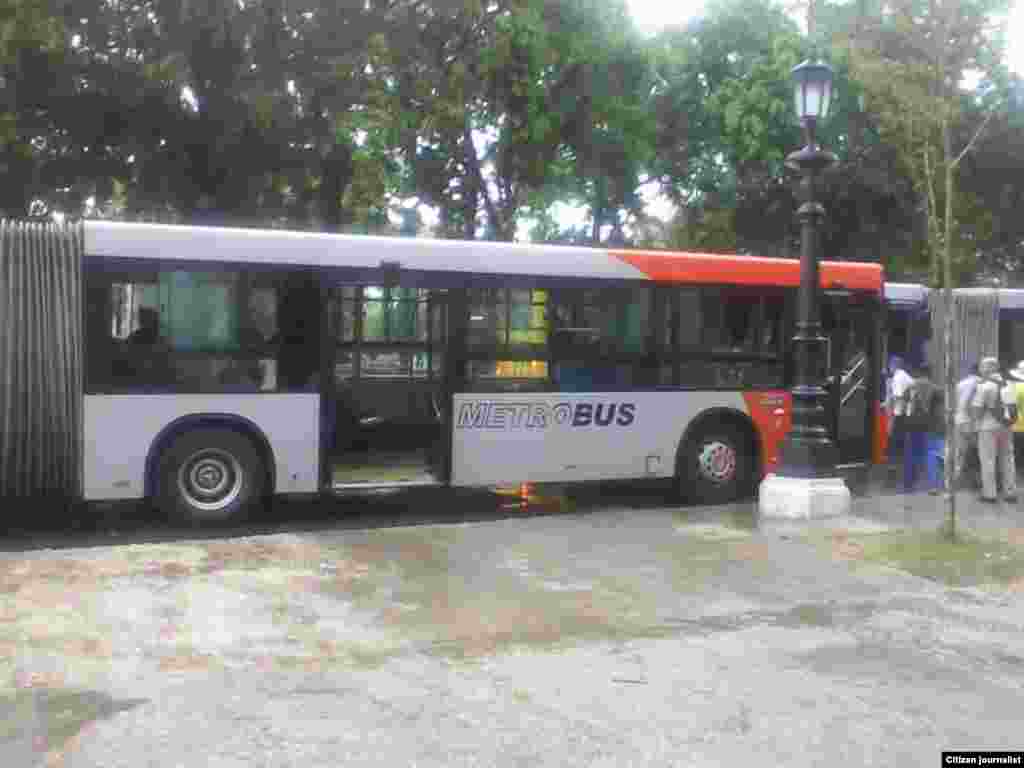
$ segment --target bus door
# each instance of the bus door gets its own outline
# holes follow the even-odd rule
[[[450,387],[446,384],[449,291],[421,286],[401,273],[392,280],[382,279],[380,284],[337,283],[328,287],[328,368],[334,372],[324,396],[327,422],[330,488],[340,491],[441,484],[447,480],[445,437]]]
[[[877,396],[878,383],[875,379],[876,334],[874,329],[872,304],[857,296],[826,294],[822,306],[822,322],[825,335],[828,340],[829,371],[828,398],[831,435],[837,446],[840,464],[850,465],[867,464],[871,461],[874,430],[874,400]]]

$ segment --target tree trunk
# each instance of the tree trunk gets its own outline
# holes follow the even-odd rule
[[[464,178],[464,200],[462,201],[463,231],[463,238],[467,240],[472,240],[476,239],[477,222],[476,219],[478,208],[478,190],[475,175],[467,174]]]
[[[954,174],[956,170],[954,166],[950,120],[947,108],[942,123],[945,178],[945,235],[943,245],[944,290],[946,309],[944,329],[945,393],[945,418],[946,430],[944,480],[946,513],[949,538],[956,539],[956,522],[955,463],[957,436],[955,420],[957,372],[954,368],[952,356],[953,334],[953,315],[952,254]]]
[[[342,207],[341,198],[351,181],[354,171],[352,152],[348,146],[339,142],[331,148],[324,159],[321,168],[321,185],[319,191],[320,212],[324,230],[331,232],[339,232],[342,224]]]

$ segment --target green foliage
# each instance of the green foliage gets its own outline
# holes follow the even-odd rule
[[[972,150],[981,136],[961,136],[960,128],[971,109],[971,101],[954,84],[960,84],[968,72],[981,73],[986,80],[1002,79],[1002,40],[992,23],[1006,8],[1005,0],[943,0],[928,3],[913,1],[897,4],[890,15],[872,20],[864,28],[848,35],[845,41],[854,73],[866,93],[868,107],[876,118],[880,139],[898,149],[902,168],[913,179],[916,196],[925,203],[926,236],[917,250],[931,270],[933,283],[939,284],[940,255],[948,248],[956,273],[972,273],[978,253],[976,237],[964,237],[960,223],[970,220],[984,231],[980,208],[972,211],[971,200],[955,194],[961,156]],[[944,146],[944,134],[955,135],[957,142]]]
[[[880,259],[894,269],[928,266],[941,239],[945,191],[924,166],[941,159],[937,115],[950,114],[959,148],[984,124],[983,136],[959,166],[951,249],[965,280],[979,263],[993,270],[1024,263],[1022,126],[999,105],[1011,83],[987,24],[1000,4],[992,0],[901,0],[884,19],[877,3],[816,4],[814,41],[806,39],[786,12],[771,0],[713,0],[696,19],[643,41],[634,29],[624,0],[428,0],[424,3],[276,3],[271,0],[193,4],[176,0],[127,4],[69,0],[58,5],[22,1],[0,8],[0,50],[7,82],[0,117],[0,162],[6,170],[0,208],[15,215],[36,207],[81,213],[92,196],[101,215],[255,223],[374,232],[393,232],[387,212],[407,209],[407,234],[416,231],[410,198],[440,211],[440,236],[511,238],[529,221],[534,239],[590,243],[605,225],[635,222],[639,241],[689,249],[788,254],[795,237],[795,199],[782,160],[802,142],[791,108],[789,69],[815,49],[835,66],[834,107],[819,137],[842,161],[823,186],[826,252],[833,257]],[[986,72],[980,92],[935,100],[935,16],[952,10],[958,18],[942,66]],[[639,193],[642,184],[658,187],[681,211],[667,228],[651,222]],[[591,214],[586,229],[563,231],[554,214],[557,204],[584,206]],[[198,104],[182,104],[182,87],[189,86]]]
[[[671,223],[667,247],[673,249],[706,253],[733,253],[737,252],[736,212],[734,208],[728,207],[686,210]]]
[[[731,152],[736,166],[741,168],[753,165],[774,176],[782,175],[785,155],[800,140],[792,114],[792,93],[788,73],[801,61],[800,42],[794,35],[783,34],[773,40],[771,54],[754,59],[749,71],[725,79],[708,101],[711,111],[720,121],[722,138]]]

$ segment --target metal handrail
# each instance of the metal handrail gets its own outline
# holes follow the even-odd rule
[[[841,382],[843,385],[857,372],[856,371],[867,363],[867,357],[866,353],[861,353],[855,360],[854,364],[841,376]]]
[[[865,378],[861,377],[853,386],[848,389],[841,399],[840,407],[844,406],[859,389],[864,386]]]

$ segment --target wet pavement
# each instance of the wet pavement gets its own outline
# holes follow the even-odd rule
[[[987,507],[961,495],[960,526],[978,546],[911,545],[943,523],[939,497],[887,495],[866,479],[851,517],[803,524],[758,521],[754,504],[686,509],[667,506],[658,495],[612,492],[543,497],[525,505],[510,497],[458,499],[444,493],[306,511],[245,527],[198,535],[138,518],[72,535],[5,538],[0,556],[0,766],[103,766],[629,766],[732,765],[748,759],[779,766],[937,764],[942,749],[1024,749],[1024,504]]]

